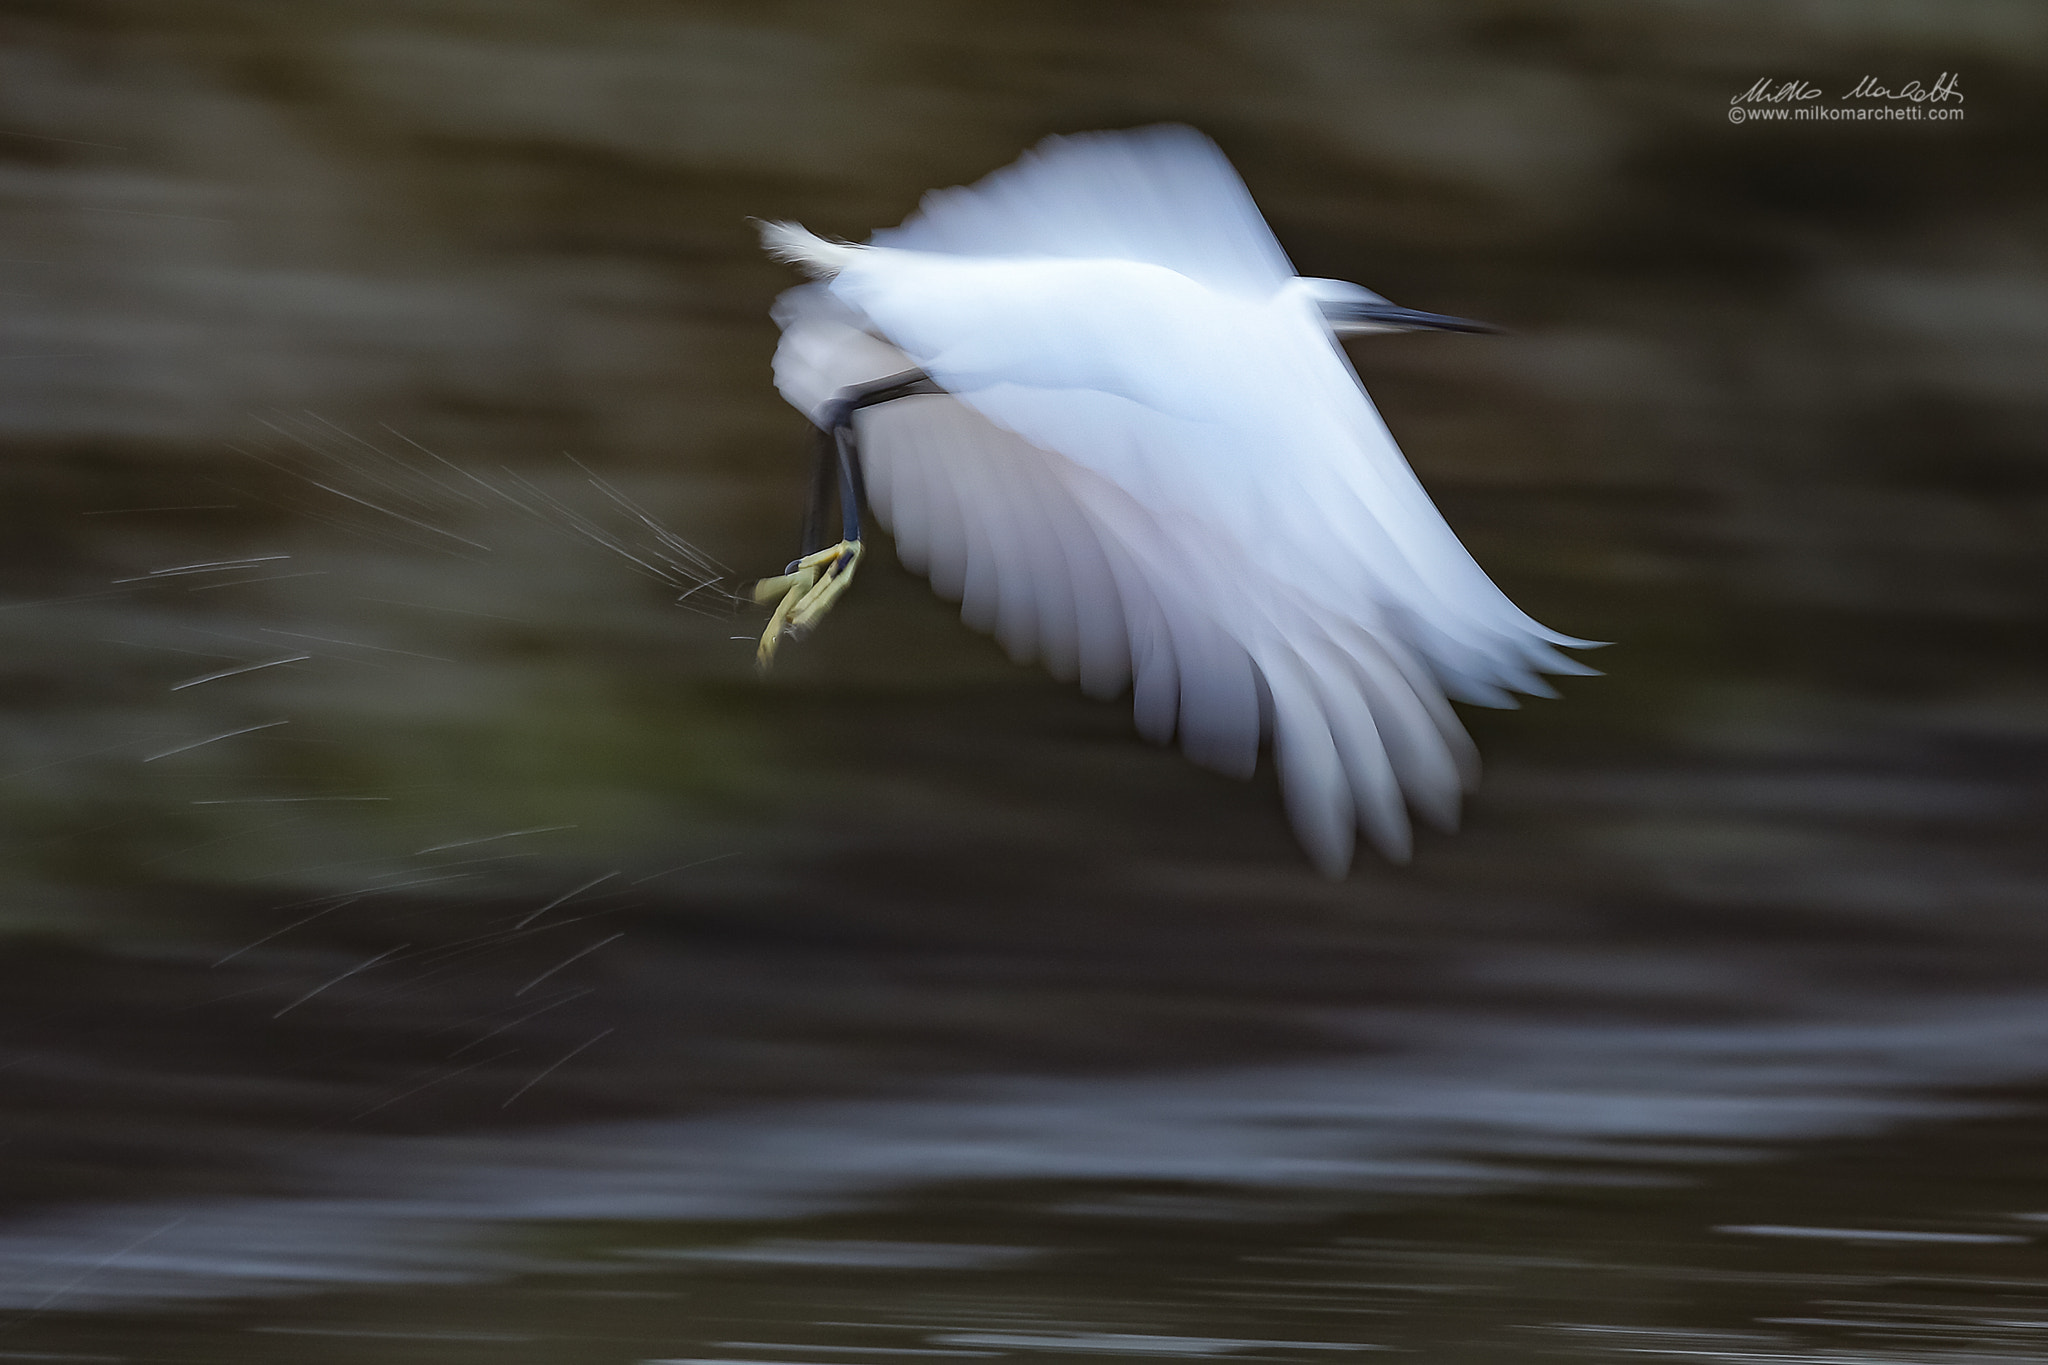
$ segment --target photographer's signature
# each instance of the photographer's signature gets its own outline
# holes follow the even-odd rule
[[[1838,97],[1841,101],[1868,100],[1922,104],[1962,103],[1964,98],[1959,86],[1959,73],[1942,72],[1931,84],[1918,80],[1909,80],[1897,86],[1884,85],[1873,76],[1865,75],[1850,89]],[[1826,96],[1820,87],[1804,79],[1779,80],[1767,76],[1760,78],[1747,90],[1730,98],[1730,105],[1768,105],[1797,103],[1822,99]]]

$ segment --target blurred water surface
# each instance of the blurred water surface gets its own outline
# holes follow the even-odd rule
[[[2048,18],[2030,3],[1668,4],[726,5],[550,0],[145,4],[17,4],[0,45],[0,438],[6,445],[0,604],[0,1359],[786,1362],[1163,1356],[1312,1361],[1389,1349],[1454,1359],[2037,1360],[2048,1321],[2041,1186],[2048,1020],[2042,635],[2048,415]],[[1561,701],[1468,716],[1490,765],[1463,832],[1326,885],[1292,847],[1269,776],[1237,785],[1138,742],[1127,717],[1016,667],[881,555],[828,625],[763,683],[721,591],[788,558],[807,465],[802,423],[771,391],[769,301],[789,278],[753,247],[749,213],[857,238],[1051,132],[1172,119],[1201,126],[1236,160],[1303,273],[1355,278],[1405,304],[1504,323],[1507,338],[1390,338],[1353,353],[1415,466],[1481,561],[1539,620],[1617,644]],[[1840,88],[1960,72],[1967,119],[1946,124],[1729,124],[1728,100],[1764,75]],[[664,548],[640,510],[731,569],[690,598],[633,560]]]

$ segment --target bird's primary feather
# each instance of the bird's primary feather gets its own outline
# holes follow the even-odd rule
[[[929,194],[917,217],[833,262],[831,282],[790,291],[778,303],[777,385],[793,405],[814,414],[843,387],[921,367],[949,392],[865,409],[857,418],[870,498],[905,560],[1020,660],[1036,659],[1100,697],[1132,684],[1139,730],[1223,771],[1247,774],[1270,733],[1292,822],[1319,867],[1334,876],[1349,863],[1355,829],[1397,860],[1409,851],[1408,809],[1449,826],[1477,763],[1445,694],[1493,705],[1545,689],[1537,672],[1588,672],[1553,647],[1588,643],[1549,631],[1518,611],[1467,555],[1408,468],[1316,308],[1220,152],[1190,129],[1057,138],[977,186]]]

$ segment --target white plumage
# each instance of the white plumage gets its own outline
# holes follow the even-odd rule
[[[1223,772],[1249,776],[1269,735],[1294,829],[1322,872],[1342,875],[1359,829],[1390,859],[1409,856],[1409,809],[1448,829],[1477,773],[1473,748],[1445,698],[1511,706],[1511,691],[1549,695],[1537,672],[1592,673],[1552,648],[1592,644],[1547,630],[1518,610],[1471,559],[1415,479],[1336,341],[1319,302],[1351,286],[1299,279],[1222,153],[1193,129],[1169,127],[1053,138],[974,186],[931,192],[911,219],[862,246],[824,241],[791,224],[763,224],[768,250],[821,278],[779,299],[775,383],[790,403],[812,416],[845,388],[920,368],[947,391],[864,408],[855,418],[871,507],[895,535],[899,556],[1021,662],[1036,659],[1098,698],[1132,687],[1139,731]]]

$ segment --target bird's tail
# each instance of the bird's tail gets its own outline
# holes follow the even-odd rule
[[[853,262],[857,255],[868,248],[856,244],[829,241],[817,236],[796,223],[754,220],[765,252],[773,258],[796,266],[815,279],[829,279]]]

